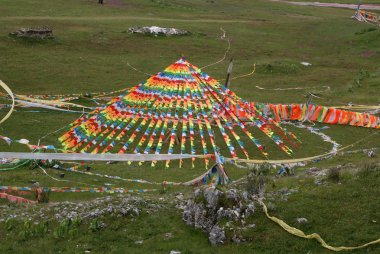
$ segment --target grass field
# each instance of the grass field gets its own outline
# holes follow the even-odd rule
[[[230,56],[234,58],[233,76],[249,73],[256,63],[255,75],[232,81],[232,90],[247,101],[282,103],[305,102],[307,92],[319,93],[321,97],[313,102],[324,105],[344,105],[348,103],[371,105],[380,104],[380,29],[351,19],[353,10],[296,6],[261,0],[250,1],[162,0],[105,0],[105,6],[98,5],[96,0],[17,0],[0,0],[0,78],[17,94],[57,94],[110,91],[133,86],[145,80],[147,76],[130,68],[127,62],[146,73],[155,74],[184,55],[190,62],[199,67],[218,61],[226,51],[227,43],[220,39],[222,26],[231,42],[231,49],[222,63],[202,70],[217,79],[224,79]],[[185,253],[238,253],[242,252],[269,253],[325,253],[317,243],[292,237],[270,222],[258,211],[256,220],[257,228],[252,234],[254,241],[248,244],[210,247],[204,234],[188,227],[181,222],[180,211],[170,205],[158,214],[140,217],[135,221],[120,221],[126,225],[122,230],[108,228],[97,233],[86,233],[74,239],[57,240],[49,236],[20,243],[14,233],[6,233],[0,224],[1,252],[34,253],[43,248],[52,252],[81,253],[90,246],[93,253],[157,252],[166,254],[172,249],[178,249]],[[306,216],[313,222],[304,231],[321,233],[329,243],[340,245],[356,245],[379,237],[379,172],[359,176],[345,175],[341,185],[332,184],[322,187],[314,186],[312,180],[303,174],[300,167],[298,177],[280,179],[273,190],[287,186],[298,187],[301,191],[284,203],[277,203],[276,215],[292,223],[295,217]],[[0,134],[14,139],[27,138],[35,145],[39,138],[74,121],[80,114],[56,112],[33,113],[17,110],[0,128]],[[188,163],[181,169],[177,168],[178,162],[172,162],[171,168],[129,165],[123,163],[110,165],[98,164],[92,165],[94,171],[129,178],[141,178],[154,181],[185,181],[196,177],[206,170],[200,161],[193,170]],[[341,126],[330,126],[324,132],[343,146],[359,141],[351,150],[380,146],[379,130]],[[38,170],[25,168],[0,173],[0,185],[28,186],[30,180],[38,180],[43,186],[61,186],[69,183],[54,181]],[[315,135],[302,130],[294,130],[303,142],[302,148],[296,151],[295,158],[317,155],[328,151],[331,146]],[[188,36],[170,37],[139,36],[127,33],[129,27],[147,25],[173,27],[189,30],[192,34]],[[12,38],[8,34],[22,27],[47,26],[53,28],[55,38],[47,41],[31,41]],[[357,153],[310,164],[306,167],[328,167],[350,163],[359,166],[369,160],[365,154]],[[146,186],[68,173],[64,179],[101,186],[105,183],[132,188],[145,188]],[[91,194],[55,194],[50,197],[55,201],[90,199],[99,195]],[[247,175],[247,170],[228,165],[227,168],[233,180]],[[169,194],[150,194],[146,196],[155,199],[177,192],[192,193],[192,188],[169,188]],[[14,144],[9,147],[0,140],[0,151],[27,151],[24,146]],[[58,145],[57,139],[64,129],[45,138],[41,143]],[[259,90],[256,85],[267,89],[304,87],[304,90],[273,91]],[[173,231],[176,236],[168,241],[162,241],[162,233]],[[271,159],[285,158],[282,153],[274,149],[271,153]],[[380,251],[378,247],[354,253],[375,253]],[[134,240],[145,239],[142,246],[134,246]],[[309,67],[301,65],[302,60],[311,63]],[[52,170],[47,171],[57,178],[58,173]],[[2,108],[0,118],[7,113]],[[324,86],[331,87],[327,92]],[[379,162],[376,158],[370,162]],[[23,248],[27,244],[31,249]]]

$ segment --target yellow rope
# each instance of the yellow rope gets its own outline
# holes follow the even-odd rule
[[[200,68],[199,67],[199,71],[200,71],[211,66],[213,66],[220,63],[224,61],[226,57],[228,52],[230,51],[231,45],[230,39],[227,37],[226,36],[226,32],[221,26],[220,29],[223,33],[222,37],[221,35],[221,40],[226,40],[228,44],[228,45],[223,57],[219,60],[213,63],[207,65]]]
[[[0,120],[0,124],[7,120],[10,116],[12,113],[14,109],[15,101],[14,96],[10,88],[4,83],[0,80],[0,86],[9,94],[12,99],[12,104],[11,108],[7,114],[3,117],[4,118]]]
[[[254,64],[252,72],[251,72],[247,74],[242,75],[235,77],[231,78],[231,80],[233,80],[245,77],[250,76],[254,74],[256,69],[256,64]]]
[[[233,80],[249,76],[253,75],[255,73],[256,65],[255,63],[253,66],[253,70],[249,73],[245,74],[235,77],[234,77],[229,80]],[[223,79],[218,79],[217,81],[219,82],[225,80]]]
[[[329,245],[323,240],[319,234],[315,233],[314,233],[307,235],[302,231],[296,228],[290,226],[283,221],[273,216],[269,216],[266,205],[260,200],[259,199],[259,203],[263,208],[263,210],[267,217],[271,220],[276,223],[289,233],[296,236],[307,239],[315,239],[325,248],[333,251],[352,250],[364,248],[370,245],[376,244],[380,244],[380,239],[375,240],[359,246],[350,247],[340,246],[341,247],[336,247]]]
[[[376,109],[380,109],[380,105],[354,105],[352,106],[333,106],[333,108],[345,109],[350,110],[356,109],[357,110],[364,110],[368,109],[369,110]]]

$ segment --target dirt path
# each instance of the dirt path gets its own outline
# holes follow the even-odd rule
[[[307,6],[326,7],[342,8],[351,9],[357,9],[357,4],[348,4],[334,3],[330,3],[310,2],[297,2],[278,0],[270,0],[273,2],[278,2],[290,4],[294,5]],[[380,10],[380,5],[374,5],[364,4],[360,6],[361,9],[368,10]]]
[[[224,19],[184,19],[166,18],[152,17],[130,16],[111,16],[113,17],[105,16],[59,16],[61,17],[53,16],[9,16],[7,17],[0,17],[0,20],[136,20],[159,21],[169,21],[182,22],[205,23],[244,23],[263,22],[260,20],[256,20]]]

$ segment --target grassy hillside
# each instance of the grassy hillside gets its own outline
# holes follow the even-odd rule
[[[343,105],[349,103],[371,105],[380,104],[380,44],[380,29],[351,19],[353,10],[295,6],[268,1],[195,0],[191,1],[157,0],[109,0],[102,6],[95,0],[17,0],[0,0],[0,78],[18,94],[56,94],[110,91],[133,86],[145,80],[148,76],[130,69],[128,62],[143,72],[155,74],[184,55],[194,65],[201,67],[220,60],[226,50],[227,42],[220,39],[222,26],[231,42],[231,47],[224,62],[202,70],[217,79],[224,79],[229,58],[234,57],[233,76],[249,73],[256,63],[255,75],[233,80],[231,89],[246,100],[279,103],[306,102],[305,95],[310,92],[320,93],[321,97],[313,102],[324,105]],[[181,222],[180,213],[172,203],[156,214],[140,216],[136,220],[116,221],[106,218],[112,226],[95,233],[88,233],[84,227],[75,239],[56,239],[50,235],[32,238],[24,242],[19,239],[16,230],[8,232],[0,222],[0,252],[18,252],[33,253],[41,248],[70,253],[91,249],[93,253],[112,252],[116,253],[135,252],[148,252],[167,253],[172,249],[178,249],[186,253],[236,253],[252,251],[259,253],[325,253],[317,243],[292,237],[270,222],[261,213],[257,213],[257,228],[252,234],[254,242],[238,245],[232,244],[215,248],[210,247],[204,234],[188,227]],[[365,153],[357,153],[310,164],[300,170],[296,177],[280,179],[273,190],[286,186],[300,189],[285,203],[276,203],[276,215],[290,222],[299,216],[307,216],[313,222],[305,229],[308,233],[320,231],[327,241],[339,245],[355,245],[379,237],[379,201],[377,203],[379,178],[378,171],[357,177],[349,173],[343,177],[342,184],[328,184],[322,187],[314,186],[313,179],[302,173],[304,169],[315,166],[322,168],[351,163],[359,168],[368,159]],[[25,138],[36,144],[39,138],[74,121],[80,114],[45,111],[34,113],[17,110],[0,128],[0,134],[16,139]],[[195,170],[188,163],[180,170],[177,162],[172,162],[172,168],[166,169],[160,164],[154,169],[146,163],[141,166],[122,163],[110,165],[92,164],[94,172],[130,178],[141,178],[153,181],[186,181],[194,178],[206,170],[201,162],[197,162]],[[378,147],[380,142],[379,131],[362,128],[330,125],[324,132],[343,146],[358,142],[350,150]],[[24,167],[17,170],[0,173],[0,185],[28,186],[31,180],[37,180],[42,186],[77,186],[77,183],[56,182],[41,172]],[[324,142],[319,137],[304,130],[293,129],[302,141],[302,148],[296,151],[294,158],[317,155],[329,151],[331,144]],[[128,27],[153,25],[190,30],[191,35],[179,37],[158,37],[129,34]],[[35,41],[16,39],[7,35],[20,27],[50,26],[56,38],[46,41]],[[100,186],[106,183],[131,188],[147,188],[141,184],[132,184],[114,180],[67,173],[65,179]],[[93,199],[98,194],[52,194],[51,199],[55,201]],[[170,200],[177,191],[191,195],[192,188],[171,187],[168,194],[149,194],[146,198]],[[232,179],[237,179],[247,174],[248,170],[226,165]],[[0,151],[28,151],[24,146],[14,144],[9,146],[0,140]],[[45,138],[41,143],[58,145],[57,139],[64,129]],[[276,91],[260,90],[256,86],[267,89],[300,87],[305,89]],[[286,158],[279,150],[271,149],[271,159]],[[176,236],[168,241],[162,241],[163,234],[170,231]],[[138,239],[144,239],[144,245],[133,244]],[[52,176],[57,177],[59,172],[47,170]],[[302,60],[311,63],[309,67],[301,65]],[[2,108],[0,118],[7,113]],[[33,247],[25,251],[24,244]],[[379,251],[378,246],[368,251]],[[7,204],[1,199],[0,204]]]

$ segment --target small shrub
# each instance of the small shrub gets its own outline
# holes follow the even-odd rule
[[[341,169],[336,167],[334,168],[329,169],[327,175],[327,179],[332,182],[336,182],[334,183],[340,182],[341,178]]]
[[[260,165],[260,167],[256,169],[253,169],[248,175],[247,180],[247,184],[246,188],[247,190],[250,194],[259,195],[263,193],[265,189],[265,186],[269,179],[268,175],[271,167],[269,164],[262,164],[264,165]]]
[[[23,227],[24,225],[24,229],[29,230],[31,229],[31,220],[25,220],[24,223]]]
[[[31,237],[31,232],[28,230],[21,230],[18,235],[20,239],[20,240],[25,241]]]
[[[58,226],[58,227],[54,229],[53,234],[54,237],[58,239],[61,238],[63,238],[65,236],[65,232],[63,228],[60,226]]]
[[[220,207],[227,208],[231,208],[236,205],[237,205],[237,203],[230,199],[229,200],[224,192],[219,198],[218,201],[217,205],[218,209]]]
[[[207,201],[203,194],[204,193],[202,193],[198,195],[194,198],[194,202],[198,204],[200,203],[207,204]]]
[[[272,73],[274,71],[274,67],[270,64],[266,64],[264,68],[266,73]]]
[[[33,236],[41,236],[45,235],[48,231],[48,223],[46,220],[45,222],[41,222],[34,226],[32,232]]]
[[[53,233],[54,237],[58,239],[59,238],[63,238],[68,232],[70,228],[72,223],[70,219],[66,219],[61,222],[57,228],[56,227]]]
[[[90,230],[93,232],[99,231],[101,229],[102,225],[101,221],[97,219],[93,219],[90,224],[89,229]]]
[[[377,171],[380,168],[378,164],[374,162],[365,162],[361,167],[359,171],[360,176],[367,176],[373,172]]]
[[[13,220],[9,218],[5,221],[5,224],[6,230],[11,231],[14,227]]]
[[[356,85],[359,87],[360,87],[363,85],[360,83],[371,76],[369,72],[366,70],[361,69],[357,75],[356,79],[355,80]]]
[[[298,63],[289,61],[285,61],[281,62],[276,62],[265,64],[258,66],[258,70],[257,71],[258,73],[273,74],[293,74],[298,73],[301,69],[301,68]]]
[[[355,35],[360,35],[370,32],[378,30],[378,29],[374,27],[370,27],[370,28],[359,30],[361,31],[355,32]]]
[[[376,171],[379,167],[379,165],[377,163],[373,162],[367,162],[363,164],[362,169],[366,171]]]
[[[72,238],[73,238],[78,235],[78,229],[74,228],[72,230],[71,228],[68,232],[69,237]]]
[[[29,220],[25,220],[23,226],[22,231],[21,229],[18,235],[20,239],[20,240],[25,241],[29,239],[31,236],[32,238],[31,221]]]
[[[57,228],[55,228],[53,232],[53,236],[58,239],[66,237],[67,235],[72,238],[77,235],[78,235],[80,225],[82,224],[82,221],[80,217],[76,217],[75,219],[67,219],[62,221]],[[45,231],[43,232],[47,232],[47,223],[46,226],[44,229]]]
[[[81,226],[82,220],[80,217],[76,217],[72,222],[73,229],[74,228],[79,228],[80,224]]]

